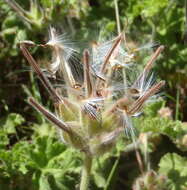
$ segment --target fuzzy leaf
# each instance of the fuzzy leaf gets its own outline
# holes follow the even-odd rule
[[[5,131],[9,134],[14,133],[16,133],[16,131],[15,127],[22,124],[25,120],[21,115],[14,113],[10,113],[12,114],[9,114],[3,127],[4,127]]]
[[[80,170],[80,166],[81,164],[80,159],[77,155],[72,149],[67,149],[66,151],[66,146],[55,139],[51,137],[45,136],[36,139],[33,149],[30,153],[31,159],[31,165],[37,172],[38,170],[41,172],[41,176],[38,178],[36,178],[36,183],[38,183],[39,187],[39,189],[43,190],[43,188],[55,189],[64,190],[69,188],[69,187],[73,188],[74,185],[75,187],[75,181],[73,181],[71,175],[79,174]]]
[[[161,160],[159,164],[159,172],[166,175],[169,179],[169,189],[174,190],[185,190],[187,186],[187,168],[185,167],[187,164],[187,159],[178,155],[179,154],[173,153],[169,153],[167,154],[161,158]]]

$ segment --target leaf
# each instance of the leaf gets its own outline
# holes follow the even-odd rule
[[[53,6],[54,2],[49,0],[41,0],[42,5],[46,8],[49,8]]]
[[[104,188],[106,183],[106,178],[101,174],[103,173],[95,172],[93,173],[94,177],[94,180],[98,188],[99,187],[100,188]]]
[[[162,99],[158,100],[157,100],[153,103],[151,103],[147,104],[145,108],[144,109],[144,114],[148,117],[157,117],[158,115],[158,111],[162,108],[165,103]]]
[[[101,157],[95,160],[94,160],[92,169],[93,173],[93,177],[94,181],[97,186],[97,187],[102,188],[104,188],[106,184],[106,180],[111,170],[113,164],[112,163],[110,157],[113,155],[109,154],[106,154]]]
[[[42,174],[39,180],[39,190],[51,190],[50,185],[48,181],[48,180],[47,176],[43,175]]]
[[[187,186],[187,168],[185,167],[187,164],[187,158],[182,157],[175,153],[169,153],[165,155],[161,158],[159,165],[159,172],[166,175],[169,179],[169,189],[174,190],[185,190]]]
[[[135,120],[135,124],[138,129],[140,129],[141,132],[149,132],[158,133],[166,135],[172,140],[175,142],[178,138],[182,138],[183,136],[186,132],[183,128],[182,122],[178,121],[174,121],[170,119],[157,117],[153,118],[147,118],[143,117],[145,118],[139,118]]]
[[[64,190],[69,188],[70,189],[74,187],[76,182],[71,176],[76,174],[78,176],[80,172],[81,167],[81,161],[79,155],[73,150],[71,148],[67,149],[65,145],[58,141],[56,139],[49,136],[44,136],[36,138],[37,137],[35,137],[32,151],[29,152],[30,156],[31,162],[30,166],[35,170],[41,172],[41,176],[37,178],[35,178],[35,183],[39,185],[42,190],[44,188],[42,187],[53,189],[57,189]]]
[[[37,137],[43,137],[47,136],[53,138],[55,137],[56,132],[56,128],[49,123],[45,122],[40,123],[42,124],[35,124],[33,125],[33,129],[35,133],[33,134]],[[42,115],[41,117],[43,117]]]
[[[11,114],[10,113],[6,119],[5,124],[3,126],[4,130],[9,134],[16,133],[16,131],[15,126],[16,128],[19,124],[20,125],[25,122],[25,120],[20,114],[12,113]]]
[[[6,132],[5,132],[1,130],[0,131],[0,149],[2,149],[6,147],[6,145],[10,144],[9,143],[9,140],[7,136]]]

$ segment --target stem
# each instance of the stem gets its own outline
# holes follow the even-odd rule
[[[114,0],[115,8],[116,20],[117,26],[118,36],[121,32],[120,21],[119,14],[118,1],[119,0]]]
[[[80,186],[80,190],[88,190],[90,176],[92,163],[92,158],[89,156],[85,154],[84,163],[82,170],[81,181]]]
[[[72,21],[71,17],[67,16],[67,21],[68,23],[73,36],[74,36],[76,32]]]
[[[175,120],[178,120],[179,118],[179,106],[180,108],[179,101],[180,95],[179,86],[177,89],[176,99],[176,103],[175,114]]]
[[[123,68],[122,70],[123,74],[123,78],[124,86],[125,86],[124,95],[126,94],[126,90],[128,86],[127,81],[127,79],[126,68]]]
[[[132,136],[132,140],[134,145],[136,158],[139,166],[140,171],[143,175],[144,171],[144,167],[141,156],[139,151],[137,142],[135,138],[136,138],[134,134]]]
[[[144,139],[145,137],[144,144],[144,163],[146,166],[146,170],[149,171],[151,169],[149,156],[148,147],[148,136],[146,133],[145,135]]]
[[[114,177],[119,161],[120,157],[119,154],[117,159],[116,159],[111,171],[108,177],[105,188],[103,189],[105,190],[109,190],[111,183],[113,177]]]

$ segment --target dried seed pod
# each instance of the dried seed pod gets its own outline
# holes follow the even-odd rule
[[[124,66],[125,62],[120,62],[126,58],[131,62],[131,57],[132,55],[123,50],[121,45],[122,35],[120,35],[113,40],[106,42],[107,46],[107,50],[106,52],[104,45],[95,44],[96,46],[90,54],[86,49],[83,54],[83,66],[78,60],[76,67],[82,67],[83,71],[82,75],[83,81],[76,81],[77,77],[74,76],[73,68],[69,65],[68,58],[75,51],[71,48],[67,46],[62,36],[57,34],[55,28],[50,28],[50,40],[44,45],[40,44],[40,47],[50,47],[53,53],[53,57],[51,65],[51,71],[55,75],[60,71],[64,80],[65,84],[58,87],[58,89],[62,88],[59,93],[44,74],[36,62],[27,49],[24,43],[21,44],[21,49],[24,55],[33,68],[34,70],[53,99],[56,111],[58,117],[53,114],[36,102],[33,98],[29,98],[29,103],[55,125],[63,131],[61,131],[64,142],[81,151],[84,151],[89,157],[98,156],[107,152],[115,145],[117,139],[123,131],[134,139],[135,135],[131,117],[140,114],[146,102],[149,100],[164,86],[165,82],[161,81],[157,83],[154,83],[153,77],[150,73],[153,63],[163,49],[161,45],[152,56],[144,69],[133,82],[131,86],[127,85],[128,82],[120,84],[119,90],[115,86],[115,79],[114,74],[119,72],[114,68],[117,66]],[[99,55],[102,55],[98,62],[97,60]],[[123,75],[124,79],[122,81],[126,80],[126,75]],[[94,68],[96,64],[98,67]],[[132,70],[129,71],[131,75]],[[97,63],[91,63],[95,61]]]

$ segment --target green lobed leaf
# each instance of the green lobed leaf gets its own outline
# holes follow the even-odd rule
[[[11,114],[10,113],[6,119],[5,124],[3,126],[4,130],[9,134],[13,133],[17,133],[16,132],[15,126],[16,127],[24,123],[25,121],[25,120],[20,114],[12,113]]]
[[[174,153],[168,153],[161,158],[159,165],[159,173],[163,174],[167,176],[169,180],[169,185],[168,183],[169,189],[170,190],[185,190],[187,186],[187,167],[185,167],[187,164],[187,158],[179,156],[178,154]]]

